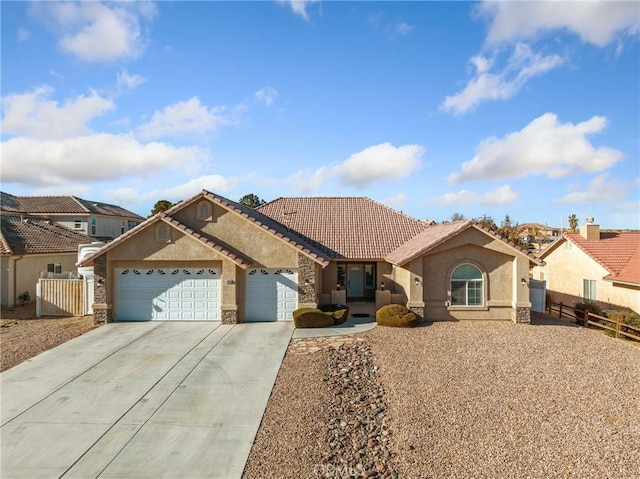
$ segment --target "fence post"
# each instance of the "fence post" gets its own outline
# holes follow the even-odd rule
[[[589,321],[589,317],[590,313],[588,309],[585,308],[584,313],[584,327],[587,328],[588,328]]]
[[[559,316],[558,316],[561,320],[562,318],[562,310],[563,304],[561,301],[559,304],[559,313],[558,311]]]
[[[618,316],[616,319],[616,325],[615,338],[618,339],[619,339],[620,334],[621,318]]]

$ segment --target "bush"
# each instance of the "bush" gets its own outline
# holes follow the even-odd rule
[[[587,300],[583,302],[578,302],[574,304],[574,310],[583,312],[583,311],[587,310],[591,313],[601,316],[603,315],[602,309],[598,305],[597,303]]]
[[[376,313],[376,321],[378,325],[394,327],[414,327],[418,325],[419,320],[418,316],[403,305],[395,304],[391,304],[381,307]]]
[[[346,306],[334,304],[326,305],[320,308],[323,312],[332,316],[334,320],[334,325],[339,325],[345,323],[349,315],[349,308]]]
[[[293,312],[294,324],[296,328],[313,328],[330,327],[334,325],[334,317],[325,313],[319,309],[311,308],[301,308]]]
[[[621,322],[621,323],[636,327],[640,327],[640,315],[631,311],[627,311],[616,310],[607,312],[607,317],[613,320]]]

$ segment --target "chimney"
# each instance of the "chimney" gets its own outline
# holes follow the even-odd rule
[[[594,224],[594,217],[586,217],[586,223],[580,227],[580,235],[588,241],[600,241],[600,228],[598,224]]]

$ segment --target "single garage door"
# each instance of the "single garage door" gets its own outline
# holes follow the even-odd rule
[[[298,286],[297,282],[298,276],[297,271],[292,269],[253,269],[248,271],[247,277],[246,306],[246,321],[293,321],[293,311],[298,307]]]
[[[220,320],[220,268],[122,268],[115,270],[116,282],[116,319],[120,321],[177,320]]]

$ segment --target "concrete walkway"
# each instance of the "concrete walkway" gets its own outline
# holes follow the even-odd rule
[[[375,309],[375,304],[371,302],[353,302],[348,304],[350,310],[350,314],[346,322],[340,325],[329,328],[314,328],[294,329],[293,338],[314,338],[346,335],[359,333],[372,329],[376,326]],[[365,315],[369,315],[364,317],[354,317],[354,314]]]
[[[293,323],[259,323],[232,325],[208,322],[150,322],[146,323],[108,324],[44,353],[29,361],[0,374],[1,410],[0,477],[23,478],[55,477],[74,478],[240,478],[293,330]]]

